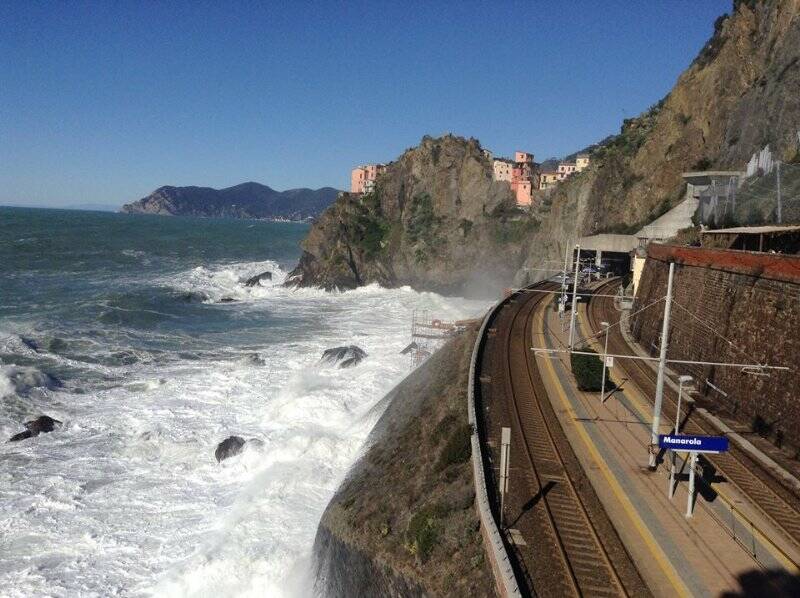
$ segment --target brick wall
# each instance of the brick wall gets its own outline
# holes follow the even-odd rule
[[[771,426],[773,438],[780,436],[794,447],[800,447],[800,257],[737,251],[650,245],[633,312],[665,296],[670,261],[676,262],[673,289],[673,303],[668,358],[718,362],[759,363],[788,366],[790,372],[773,372],[767,377],[744,372],[741,368],[710,366],[670,366],[677,371],[694,376],[701,391],[704,406],[733,415],[741,422],[751,424],[758,415]],[[664,301],[632,317],[632,334],[653,356],[657,354],[663,315]],[[709,381],[729,396],[724,396],[705,383]]]

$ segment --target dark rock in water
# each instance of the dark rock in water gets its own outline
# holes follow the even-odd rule
[[[245,287],[253,287],[259,285],[262,280],[272,280],[272,272],[266,271],[262,273],[249,278],[245,283]]]
[[[38,353],[39,351],[39,347],[35,340],[25,337],[20,337],[20,342],[28,348]]]
[[[40,433],[52,432],[57,424],[61,424],[62,422],[48,416],[44,415],[25,423],[26,428],[31,431],[33,435],[37,435]]]
[[[64,340],[60,338],[56,337],[49,341],[48,346],[48,351],[52,353],[57,353],[66,351],[68,348],[68,343]]]
[[[186,292],[178,295],[178,298],[182,301],[188,303],[197,303],[205,301],[209,298],[205,293],[199,292]]]
[[[47,433],[53,431],[56,425],[63,422],[45,415],[25,423],[26,431],[17,434],[11,437],[10,442],[14,442],[33,437],[41,433]]]
[[[235,299],[231,297],[223,297],[217,302],[220,303],[231,303],[236,302],[236,299]]]
[[[266,361],[262,358],[256,353],[248,354],[241,359],[242,363],[249,365],[258,366],[262,366],[266,365]]]
[[[240,453],[245,445],[245,440],[238,436],[231,436],[218,444],[215,453],[215,459],[219,462]]]
[[[340,368],[345,368],[357,365],[367,356],[366,352],[360,348],[354,345],[345,346],[328,349],[324,351],[322,356],[321,361],[327,363],[338,363]]]

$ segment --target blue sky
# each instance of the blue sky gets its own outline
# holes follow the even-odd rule
[[[479,138],[484,146],[504,155],[525,148],[540,158],[567,154],[618,131],[622,118],[636,115],[665,95],[711,34],[715,17],[731,10],[731,0],[560,2],[252,2],[34,2],[12,0],[0,3],[0,203],[51,206],[90,203],[119,204],[140,198],[162,184],[225,187],[252,179],[278,189],[329,186],[346,188],[353,164],[392,160],[426,134],[455,133]]]

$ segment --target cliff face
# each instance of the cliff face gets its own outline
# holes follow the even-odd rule
[[[474,489],[470,459],[470,430],[467,422],[466,393],[470,356],[477,332],[473,329],[450,342],[392,391],[381,404],[387,406],[371,435],[364,456],[353,467],[327,508],[319,525],[314,548],[318,588],[326,597],[368,596],[495,596],[493,575],[484,554],[479,522],[474,504]]]
[[[390,166],[374,194],[359,201],[347,195],[324,214],[307,238],[295,282],[306,285],[351,287],[374,281],[387,285],[410,284],[418,288],[464,293],[481,284],[519,284],[537,278],[536,269],[549,260],[563,260],[564,250],[579,237],[600,232],[632,232],[678,203],[683,195],[681,172],[712,168],[742,168],[752,153],[767,145],[783,160],[797,159],[800,120],[800,0],[736,1],[732,15],[718,18],[712,37],[667,96],[640,117],[624,121],[621,132],[593,151],[591,167],[558,186],[552,193],[540,195],[531,214],[516,214],[506,183],[492,183],[490,166],[475,141],[452,137],[425,140]]]
[[[345,194],[316,222],[303,245],[305,251],[291,279],[295,284],[347,288],[373,282],[390,286],[405,285],[451,293],[479,293],[486,282],[498,283],[512,276],[522,256],[522,241],[537,225],[536,221],[516,209],[508,184],[492,181],[492,167],[477,141],[448,135],[437,139],[425,137],[417,148],[406,151],[379,180],[373,193],[361,197]]]
[[[161,187],[146,197],[122,207],[122,211],[128,213],[143,213],[163,215],[177,215],[211,217],[257,218],[300,220],[316,217],[334,201],[338,191],[332,188],[324,188],[316,190],[306,189],[296,189],[280,192],[274,190],[267,186],[251,182],[220,190],[202,187]]]
[[[534,266],[547,257],[563,256],[565,245],[578,237],[603,232],[633,232],[678,203],[683,196],[682,172],[711,169],[742,169],[752,154],[768,144],[778,159],[791,160],[797,158],[800,117],[800,0],[735,1],[733,13],[716,20],[714,34],[690,66],[680,77],[668,96],[639,117],[625,121],[619,134],[592,153],[592,163],[589,169],[560,185],[538,210],[545,223],[532,241],[527,263]]]

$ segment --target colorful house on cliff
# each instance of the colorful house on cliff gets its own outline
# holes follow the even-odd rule
[[[374,188],[377,177],[385,172],[386,168],[385,164],[369,164],[356,167],[351,172],[351,193],[356,193],[361,194],[371,192]]]
[[[559,174],[557,170],[547,170],[539,173],[539,183],[538,188],[543,190],[554,187],[561,179]]]
[[[537,185],[534,158],[533,154],[516,150],[514,160],[499,158],[493,159],[493,181],[508,181],[518,206],[530,206],[532,199],[532,190]]]

